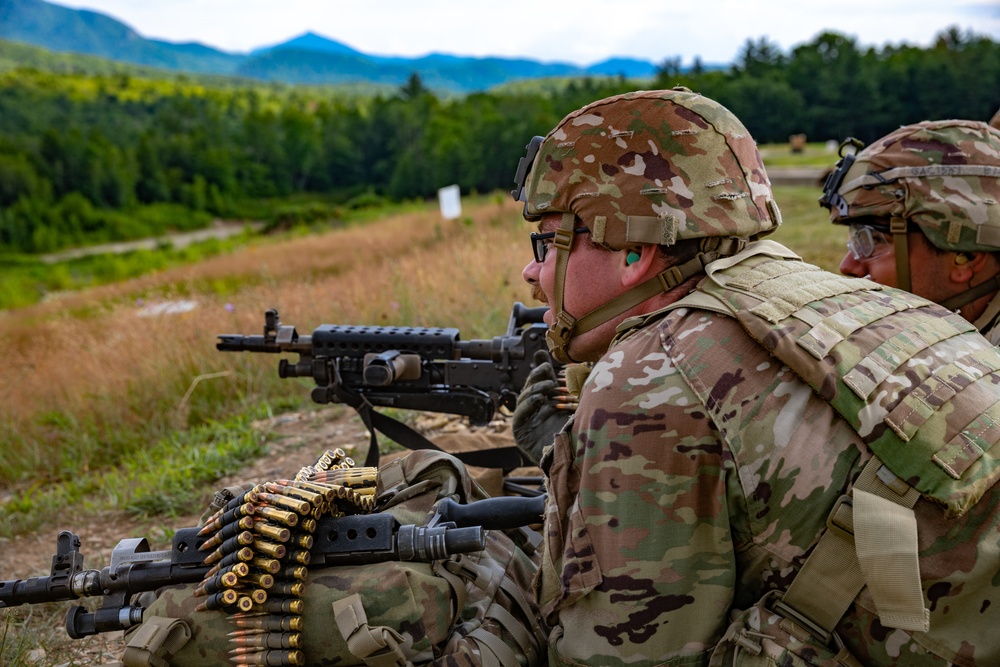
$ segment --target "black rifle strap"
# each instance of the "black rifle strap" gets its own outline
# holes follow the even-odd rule
[[[376,432],[380,432],[399,444],[411,450],[428,449],[438,451],[445,451],[408,425],[390,416],[377,412],[364,396],[346,387],[338,382],[332,387],[337,399],[355,409],[365,424],[370,434],[370,443],[364,466],[377,468],[379,460],[378,442]],[[516,447],[508,446],[491,449],[449,453],[467,465],[491,468],[499,468],[507,472],[521,466],[532,465],[525,462],[520,451]]]

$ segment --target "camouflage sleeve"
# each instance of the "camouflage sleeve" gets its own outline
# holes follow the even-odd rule
[[[558,437],[548,463],[550,501],[546,518],[546,553],[539,579],[539,596],[544,617],[554,627],[550,639],[550,665],[703,665],[727,625],[736,577],[736,561],[731,534],[726,482],[733,469],[718,433],[696,393],[686,384],[662,346],[655,327],[648,327],[612,350],[593,370],[584,389],[571,433]]]

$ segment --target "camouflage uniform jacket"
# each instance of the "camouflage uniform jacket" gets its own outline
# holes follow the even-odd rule
[[[749,607],[770,590],[785,590],[824,530],[828,514],[873,453],[856,430],[819,393],[754,339],[732,314],[680,305],[621,326],[619,336],[584,384],[577,413],[543,458],[550,498],[546,514],[545,556],[536,583],[543,618],[550,626],[549,665],[705,665],[726,630],[732,613]],[[1000,665],[1000,605],[991,605],[1000,583],[1000,529],[995,509],[1000,493],[990,480],[981,492],[986,495],[960,517],[951,519],[938,503],[920,497],[914,509],[919,527],[919,560],[925,604],[930,610],[930,631],[925,633],[886,628],[879,622],[868,588],[863,589],[836,629],[840,637],[863,665]],[[743,264],[770,260],[805,271],[806,283],[840,284],[848,293],[808,304],[831,313],[846,302],[863,306],[879,299],[916,297],[863,280],[843,278],[806,265],[779,244],[758,241],[737,257],[719,261],[739,272]],[[938,346],[934,355],[913,354],[902,381],[917,381],[918,363],[934,367],[979,348],[997,354],[966,322],[965,333]],[[1000,401],[999,381],[992,375],[986,391]],[[939,317],[949,312],[919,299]],[[707,278],[687,302],[703,293]]]

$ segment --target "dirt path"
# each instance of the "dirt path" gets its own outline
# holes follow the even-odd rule
[[[230,222],[215,220],[209,228],[188,232],[183,232],[133,241],[102,244],[77,248],[41,255],[40,261],[50,264],[86,256],[100,254],[118,254],[143,249],[151,250],[164,245],[171,245],[175,248],[182,248],[193,243],[210,239],[223,239],[243,232],[248,227],[256,231],[263,227],[263,222]]]

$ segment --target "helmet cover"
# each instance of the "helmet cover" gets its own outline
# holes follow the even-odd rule
[[[631,92],[596,101],[566,116],[541,142],[524,185],[525,219],[536,220],[547,212],[572,212],[591,230],[593,240],[617,251],[632,243],[670,245],[680,240],[718,236],[752,239],[772,232],[781,222],[757,145],[737,117],[720,104],[682,87],[671,90]]]
[[[959,252],[1000,250],[1000,131],[983,122],[963,120],[923,121],[899,128],[853,156],[846,156],[827,182],[821,203],[829,208],[832,223],[847,224],[856,218],[871,216],[903,219],[918,226],[932,244],[943,250]]]

